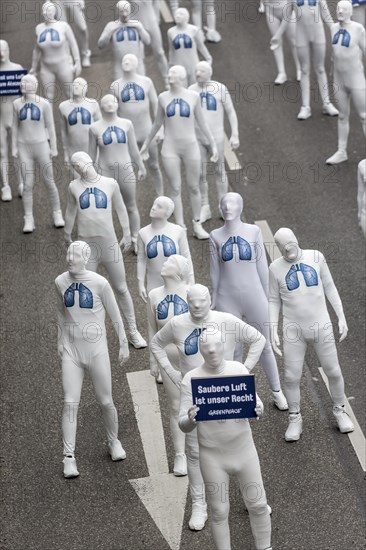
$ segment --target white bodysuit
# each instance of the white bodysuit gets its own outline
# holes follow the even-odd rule
[[[95,99],[90,98],[86,98],[80,102],[76,102],[71,99],[63,102],[59,105],[62,138],[64,150],[66,149],[69,161],[73,153],[81,151],[88,153],[89,143],[89,129],[91,124],[101,119],[101,115],[99,105]]]

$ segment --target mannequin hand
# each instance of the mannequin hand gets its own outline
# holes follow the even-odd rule
[[[29,75],[30,74],[36,75],[37,74],[37,70],[36,69],[32,67],[29,71]]]
[[[73,67],[74,75],[74,77],[78,77],[81,73],[81,65],[80,61],[76,61]]]
[[[217,162],[218,158],[218,152],[216,146],[212,148],[212,155],[210,159],[211,162]]]
[[[141,31],[143,27],[141,22],[137,20],[129,20],[128,22],[128,26],[135,28]]]
[[[58,344],[58,355],[61,360],[62,360],[63,354],[63,348],[64,350],[63,344]]]
[[[146,304],[147,302],[147,294],[145,286],[141,284],[140,286],[139,284],[139,294],[142,299]]]
[[[12,155],[14,158],[18,158],[18,148],[14,146],[12,149]]]
[[[348,333],[348,327],[345,319],[344,317],[339,319],[338,324],[339,332],[341,336],[340,337],[339,342],[342,342],[346,337]]]
[[[120,347],[119,354],[119,363],[121,367],[128,359],[129,357],[129,354],[128,343],[123,342]]]
[[[187,414],[189,419],[192,423],[196,423],[196,418],[197,414],[200,409],[198,406],[194,405],[195,406],[190,407]]]
[[[162,125],[160,129],[158,131],[155,138],[156,139],[156,143],[159,143],[163,141],[164,139],[164,126]]]
[[[271,38],[270,43],[270,48],[272,51],[278,48],[280,44],[280,39],[278,39],[275,35]]]
[[[140,181],[144,180],[146,177],[146,170],[144,166],[142,166],[138,171],[137,176],[137,180]]]
[[[50,151],[50,157],[53,158],[58,156],[58,152],[56,148],[51,148]]]
[[[119,243],[120,248],[121,247],[122,252],[126,252],[130,249],[132,244],[131,235],[129,234],[126,235],[125,234]]]
[[[263,404],[257,403],[255,408],[254,410],[256,414],[258,419],[262,417],[264,413],[264,408]]]
[[[238,149],[240,145],[239,138],[238,136],[234,135],[232,135],[230,139],[230,146],[232,150],[234,150]]]
[[[147,161],[149,157],[148,148],[144,143],[140,151],[140,154],[143,161]]]
[[[150,364],[150,374],[155,378],[157,378],[159,374],[159,368],[158,364]]]
[[[280,349],[279,350],[280,342],[277,332],[273,335],[273,341],[271,342],[274,352],[280,356],[282,356],[282,353]]]

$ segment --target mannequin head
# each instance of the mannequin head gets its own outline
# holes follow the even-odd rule
[[[46,22],[51,22],[57,20],[57,7],[54,3],[50,2],[45,2],[42,7],[42,14],[45,21]]]
[[[343,22],[347,22],[351,20],[352,15],[353,11],[353,7],[351,1],[345,0],[341,0],[337,5],[337,11],[336,9],[337,17],[338,21]]]
[[[76,152],[72,155],[71,160],[72,167],[74,168],[75,172],[88,181],[96,181],[99,177],[94,168],[92,159],[87,153],[80,151],[81,152]]]
[[[154,219],[163,219],[168,220],[174,211],[174,202],[169,198],[165,196],[161,196],[156,198],[154,202],[150,211],[150,217]]]
[[[191,316],[193,320],[199,322],[204,320],[210,310],[211,304],[211,299],[209,291],[207,287],[200,284],[197,284],[190,286],[190,287],[187,293],[187,298],[189,310]]]
[[[238,218],[240,219],[240,216],[243,210],[243,200],[240,194],[233,192],[229,192],[222,196],[220,203],[220,207],[223,217],[225,221],[231,221]]]
[[[9,61],[10,53],[9,47],[8,43],[4,40],[0,40],[0,62],[2,63],[6,63]]]
[[[89,246],[86,242],[82,241],[74,241],[69,247],[67,251],[66,259],[68,266],[69,273],[72,275],[75,275],[83,271],[89,259],[91,254],[91,250]]]
[[[172,279],[178,282],[183,281],[187,282],[189,277],[190,265],[188,259],[182,256],[177,254],[173,254],[165,261],[163,265],[161,270],[161,274],[164,279]]]
[[[133,54],[126,54],[123,58],[121,63],[122,69],[124,72],[136,71],[138,66],[138,58]]]
[[[80,77],[78,77],[73,81],[72,86],[72,96],[75,98],[81,98],[79,97],[85,98],[87,93],[88,87],[87,81],[84,79]]]
[[[186,71],[184,67],[180,65],[175,65],[170,68],[168,72],[168,83],[171,85],[183,85],[186,81],[187,75]]]
[[[212,67],[208,62],[204,61],[200,61],[196,66],[195,72],[196,80],[199,84],[200,83],[206,82],[210,80],[212,75]]]
[[[301,250],[298,244],[297,239],[292,230],[288,228],[281,228],[274,234],[274,239],[283,256],[285,260],[291,263],[299,259],[301,255]]]
[[[189,14],[188,10],[185,8],[178,8],[174,13],[174,19],[176,24],[185,24],[189,22],[190,15]]]
[[[101,109],[103,113],[116,113],[118,108],[118,102],[114,95],[110,94],[107,94],[102,98],[100,103]]]
[[[131,13],[131,4],[126,0],[120,0],[116,5],[118,13],[118,16],[121,21],[127,22]]]
[[[224,350],[223,337],[221,331],[216,331],[213,333],[209,333],[205,331],[201,335],[199,339],[199,349],[202,356],[205,362],[205,365],[211,369],[214,370],[218,369],[224,360]]]
[[[22,77],[20,84],[20,89],[22,94],[32,93],[36,93],[38,86],[38,82],[37,78],[33,75],[27,74]]]

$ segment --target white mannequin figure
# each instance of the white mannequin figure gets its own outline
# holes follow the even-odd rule
[[[151,112],[156,116],[158,100],[157,95],[153,81],[148,77],[137,74],[138,60],[136,56],[132,54],[126,54],[122,60],[122,77],[112,83],[111,87],[111,91],[118,100],[118,116],[129,119],[132,123],[135,130],[137,145],[141,147],[149,133],[152,125]],[[147,162],[152,178],[155,191],[158,196],[163,194],[163,181],[160,169],[158,155],[157,138],[151,142],[148,153],[149,155]]]
[[[234,473],[239,482],[244,502],[249,514],[252,532],[256,549],[271,549],[271,525],[270,510],[267,502],[258,455],[253,439],[248,419],[214,420],[197,422],[195,417],[200,408],[193,404],[191,381],[193,377],[208,378],[227,376],[237,376],[249,374],[247,368],[242,363],[224,360],[225,351],[222,332],[206,335],[199,338],[199,347],[204,363],[186,374],[183,379],[181,387],[181,398],[179,418],[179,425],[184,432],[189,433],[197,428],[200,468],[206,488],[206,492],[211,512],[211,527],[214,545],[217,550],[231,550],[230,534],[228,518],[230,505],[228,491],[230,475]],[[263,415],[263,404],[257,394],[255,411],[258,418]],[[225,498],[222,498],[222,490],[211,491],[213,485],[218,488],[225,487]],[[256,489],[256,496],[251,498],[250,489],[253,485]]]
[[[71,156],[78,151],[88,152],[89,144],[89,129],[91,124],[101,119],[101,115],[98,102],[94,99],[87,97],[88,84],[83,78],[79,77],[74,80],[71,89],[71,98],[63,102],[59,105],[61,128],[61,134],[64,153],[64,160],[66,164],[70,163]]]
[[[188,88],[196,92],[200,95],[201,105],[206,122],[215,140],[218,152],[218,159],[216,167],[216,182],[218,201],[228,190],[228,180],[225,168],[224,139],[224,111],[227,115],[231,129],[230,147],[235,150],[240,146],[239,137],[238,120],[233,103],[228,90],[224,84],[211,80],[212,72],[212,66],[203,60],[197,64],[195,71],[196,83]],[[197,137],[199,142],[201,154],[201,167],[200,188],[202,200],[201,217],[201,223],[211,218],[211,213],[208,196],[207,165],[209,155],[208,144],[197,128]]]
[[[12,200],[12,194],[9,182],[9,164],[8,137],[11,133],[13,116],[13,101],[18,97],[14,95],[2,95],[0,103],[0,169],[2,181],[1,200],[7,202]],[[15,63],[10,60],[9,44],[4,40],[0,40],[0,72],[15,71],[24,70],[20,64]],[[23,185],[19,167],[15,161],[16,176],[18,180],[18,195],[21,197],[23,193]]]
[[[206,32],[206,36],[205,37],[207,41],[217,43],[221,41],[221,36],[216,29],[216,9],[215,0],[191,0],[192,11],[192,23],[201,30],[202,26]],[[170,0],[171,11],[173,15],[179,6],[179,0]],[[207,26],[203,26],[203,12],[206,14]]]
[[[366,24],[366,0],[352,0],[353,12],[353,13],[352,17],[353,21],[357,22],[363,25],[364,27]]]
[[[51,2],[46,2],[42,7],[42,14],[45,22],[38,24],[35,31],[36,35],[36,44],[33,51],[32,67],[30,71],[31,74],[39,73],[39,77],[43,88],[43,93],[51,101],[57,97],[56,81],[62,85],[66,96],[70,98],[70,87],[74,78],[80,75],[81,71],[80,55],[77,43],[72,30],[68,23],[56,20],[57,12],[57,6]]]
[[[287,80],[282,43],[282,35],[285,31],[289,41],[296,69],[297,80],[300,81],[301,75],[301,70],[296,48],[296,14],[293,9],[293,0],[267,0],[264,4],[265,8],[266,18],[269,29],[272,36],[270,43],[270,47],[274,55],[278,73],[274,83],[278,85],[284,84]]]
[[[289,406],[289,424],[285,436],[286,441],[297,441],[302,433],[302,418],[300,412],[300,383],[307,344],[312,343],[322,367],[328,378],[330,392],[333,402],[333,412],[341,433],[353,432],[354,427],[344,408],[344,382],[339,363],[330,319],[325,298],[329,300],[337,316],[341,342],[347,336],[348,330],[341,301],[323,254],[316,250],[302,250],[293,232],[287,228],[280,228],[273,237],[283,256],[270,264],[269,293],[269,305],[272,347],[280,355],[277,327],[281,304],[283,309],[284,358],[285,376],[284,387]]]
[[[172,318],[151,340],[150,348],[160,366],[168,375],[176,386],[180,387],[183,375],[202,364],[202,358],[198,348],[198,339],[202,332],[213,333],[221,331],[225,334],[224,343],[225,350],[224,354],[225,359],[232,360],[237,342],[248,344],[249,349],[245,365],[249,371],[254,367],[265,345],[265,338],[254,328],[228,313],[211,310],[211,300],[208,288],[199,284],[190,287],[187,294],[189,312]],[[186,450],[189,480],[192,503],[192,514],[189,524],[191,530],[202,530],[207,519],[207,508],[205,500],[204,486],[199,464],[199,458],[197,436],[196,431],[186,435]],[[175,365],[179,370],[172,365],[164,348],[172,343],[177,346],[179,355],[179,362]]]
[[[350,102],[351,98],[361,121],[364,133],[366,137],[366,81],[364,71],[363,58],[366,54],[366,34],[365,29],[361,24],[351,21],[352,11],[352,4],[347,0],[341,0],[337,5],[337,15],[338,23],[333,24],[331,28],[334,74],[334,83],[339,110],[338,127],[338,148],[335,154],[326,160],[326,164],[337,164],[347,160],[347,146],[349,130]]]
[[[35,76],[27,74],[21,79],[21,87],[22,97],[15,100],[13,106],[12,154],[19,162],[24,184],[23,198],[24,216],[24,222],[23,233],[31,233],[35,228],[33,213],[33,190],[35,175],[35,164],[38,163],[48,190],[53,212],[53,219],[55,227],[64,227],[64,222],[60,206],[59,194],[54,179],[52,165],[52,158],[57,156],[57,146],[55,129],[51,105],[47,100],[37,95],[38,82]]]
[[[117,80],[121,74],[121,63],[124,56],[129,53],[134,54],[138,60],[138,66],[140,74],[145,74],[145,69],[143,59],[143,44],[149,45],[151,41],[150,35],[140,21],[129,19],[131,12],[131,4],[125,0],[120,0],[116,5],[119,19],[108,23],[104,29],[98,41],[98,47],[102,49],[109,45],[112,41],[112,46],[114,61],[114,76]]]
[[[167,84],[168,64],[163,47],[162,37],[158,22],[155,16],[155,12],[153,4],[151,0],[134,0],[134,5],[136,5],[139,19],[151,37],[151,41],[150,45],[157,63],[161,75],[165,84]]]
[[[187,258],[190,266],[188,282],[194,285],[194,272],[186,232],[181,226],[171,223],[168,220],[174,211],[174,202],[168,197],[163,196],[156,198],[150,211],[151,223],[143,228],[139,231],[137,244],[138,249],[137,260],[137,275],[140,296],[146,303],[147,297],[147,293],[153,289],[162,285],[164,281],[161,275],[161,270],[166,260],[166,258],[173,254],[179,254]],[[145,278],[146,276],[147,291],[145,287]]]
[[[191,265],[188,259],[178,254],[173,254],[163,263],[161,275],[164,282],[162,286],[153,289],[148,293],[147,312],[150,343],[153,337],[173,316],[180,315],[188,311],[187,295]],[[154,355],[150,351],[150,371],[157,381],[161,378],[168,397],[170,412],[170,427],[175,453],[173,472],[176,476],[187,475],[187,462],[185,452],[185,437],[178,425],[180,394],[178,389],[163,369],[160,370]],[[179,360],[177,347],[173,344],[166,347],[166,352],[172,365],[177,365]]]
[[[138,149],[133,125],[131,121],[117,117],[118,102],[113,95],[109,94],[102,98],[100,103],[103,119],[91,125],[89,132],[89,153],[94,162],[98,161],[98,170],[102,175],[116,179],[119,184],[123,199],[128,210],[133,245],[135,253],[137,252],[137,235],[140,228],[140,217],[136,202],[136,180],[134,168],[138,166],[138,181],[142,180],[146,175],[146,171]]]
[[[69,246],[67,253],[68,270],[56,278],[58,333],[58,353],[62,361],[62,376],[64,395],[64,404],[62,421],[64,464],[64,477],[75,477],[79,475],[74,454],[75,448],[78,409],[85,369],[89,370],[93,383],[96,397],[100,405],[107,434],[109,452],[113,461],[126,459],[126,454],[118,438],[118,415],[112,399],[111,369],[106,335],[105,318],[106,310],[112,322],[120,343],[119,359],[120,365],[129,358],[128,345],[121,316],[112,290],[107,280],[98,274],[86,270],[85,266],[91,254],[90,248],[85,242],[76,241]]]
[[[210,144],[212,154],[211,161],[216,162],[218,158],[217,148],[213,137],[206,124],[200,104],[200,98],[198,94],[185,88],[183,84],[186,77],[186,72],[183,66],[174,66],[169,69],[168,77],[170,90],[160,94],[158,100],[158,108],[156,117],[151,130],[141,150],[141,155],[146,158],[150,143],[164,122],[165,136],[161,153],[164,167],[168,178],[169,186],[169,193],[175,204],[175,221],[184,228],[183,208],[181,196],[181,162],[183,161],[185,167],[187,183],[193,217],[193,231],[196,238],[201,239],[208,239],[208,234],[203,228],[200,220],[201,196],[199,185],[201,162],[200,152],[195,129],[196,122],[205,137]]]
[[[358,222],[361,229],[366,239],[366,158],[358,163],[358,171],[357,175],[358,181],[358,192],[357,196],[358,212]]]
[[[169,45],[169,66],[180,65],[186,69],[188,85],[195,83],[195,67],[199,61],[198,52],[203,56],[208,63],[212,64],[212,57],[204,44],[202,34],[196,26],[189,24],[189,13],[187,9],[183,8],[178,8],[174,14],[175,26],[171,27],[167,32]]]
[[[120,245],[127,249],[131,246],[131,241],[127,211],[122,199],[118,184],[115,180],[101,176],[95,170],[91,158],[85,152],[76,152],[71,158],[72,166],[79,177],[70,183],[68,193],[68,199],[65,217],[65,242],[71,242],[71,234],[76,218],[78,239],[85,240],[91,248],[92,254],[86,266],[88,270],[96,272],[99,264],[103,265],[109,276],[121,310],[124,315],[129,334],[129,340],[135,348],[142,348],[148,345],[137,330],[133,302],[127,286],[123,257],[119,247],[113,223],[113,210],[115,210],[123,231],[123,238]]]
[[[82,67],[87,68],[91,66],[90,60],[91,54],[89,47],[89,34],[85,16],[85,0],[50,0],[59,7],[59,13],[57,19],[63,21],[74,23],[80,37],[80,47]]]
[[[210,257],[210,271],[212,287],[212,300],[214,309],[231,313],[257,327],[266,339],[266,344],[260,359],[261,364],[272,392],[274,403],[280,410],[287,410],[288,406],[282,391],[275,357],[271,345],[269,335],[268,310],[268,269],[266,254],[260,229],[255,225],[243,223],[240,218],[243,208],[243,199],[238,193],[227,193],[220,201],[221,212],[225,222],[224,226],[215,230],[210,233],[211,252]],[[233,359],[240,361],[242,356],[242,348],[238,345]]]
[[[310,55],[313,54],[313,62],[323,106],[322,113],[331,116],[338,116],[338,111],[330,101],[328,82],[325,67],[326,41],[323,20],[331,29],[333,22],[326,0],[320,0],[314,3],[307,0],[294,0],[294,7],[298,6],[299,12],[296,23],[296,40],[297,52],[301,68],[301,78],[300,83],[302,95],[302,106],[297,117],[300,120],[306,120],[311,116],[310,97],[310,76],[311,64]]]

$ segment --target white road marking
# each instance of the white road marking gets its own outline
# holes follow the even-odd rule
[[[242,167],[234,151],[231,149],[228,137],[224,133],[224,150],[225,158],[230,170],[232,171],[234,170],[238,170],[242,169]]]
[[[366,471],[366,440],[361,428],[355,416],[347,396],[345,406],[347,412],[350,416],[354,425],[354,431],[348,434],[347,434],[353,447],[357,457],[363,470]],[[261,220],[254,223],[261,229],[263,237],[264,244],[271,261],[281,256],[281,254],[276,244],[271,230],[266,220]],[[327,378],[322,368],[320,366],[318,369],[329,392],[329,387]]]
[[[186,502],[188,483],[187,477],[176,477],[172,474],[169,474],[164,435],[157,389],[155,380],[150,374],[149,370],[140,371],[126,374],[133,401],[136,418],[141,438],[148,470],[149,477],[129,481],[172,550],[179,550]]]
[[[163,19],[165,23],[173,23],[174,21],[170,10],[165,0],[161,0],[159,1],[160,7],[160,12]]]

